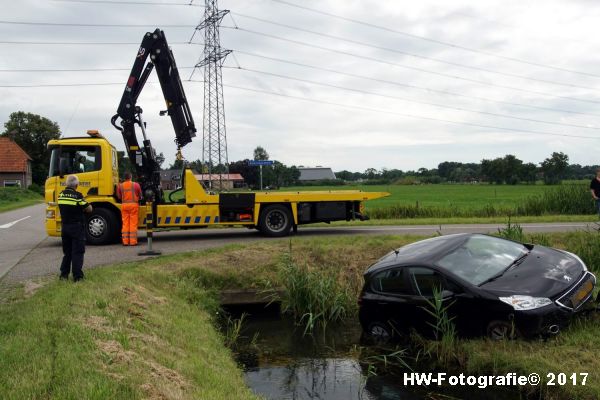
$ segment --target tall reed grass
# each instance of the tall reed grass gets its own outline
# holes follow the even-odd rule
[[[291,251],[283,255],[280,264],[280,281],[285,289],[281,295],[281,306],[282,312],[291,314],[297,323],[305,327],[305,333],[310,333],[318,326],[325,329],[328,323],[341,321],[354,314],[356,299],[353,290],[340,282],[335,274],[318,270],[309,270],[308,266],[300,267],[293,261]]]

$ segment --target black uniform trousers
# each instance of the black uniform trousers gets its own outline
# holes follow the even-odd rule
[[[84,225],[80,223],[69,223],[63,224],[61,233],[63,252],[63,257],[60,269],[61,277],[67,278],[72,269],[73,279],[76,281],[82,279],[84,276],[82,269],[83,265],[85,249],[85,234]]]

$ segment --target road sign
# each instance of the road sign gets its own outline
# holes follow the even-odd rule
[[[249,160],[249,166],[268,166],[273,165],[274,162],[271,160]]]

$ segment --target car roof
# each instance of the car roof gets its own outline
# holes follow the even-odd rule
[[[421,265],[432,265],[434,260],[436,260],[442,255],[458,247],[468,239],[477,234],[464,233],[462,234],[456,234],[439,236],[415,242],[399,248],[387,254],[375,263],[369,267],[365,274],[370,274],[374,272],[391,266],[412,264]]]

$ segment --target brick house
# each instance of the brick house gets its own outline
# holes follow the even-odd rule
[[[8,186],[28,188],[32,183],[31,157],[16,143],[8,137],[0,137],[0,187],[10,187]]]

